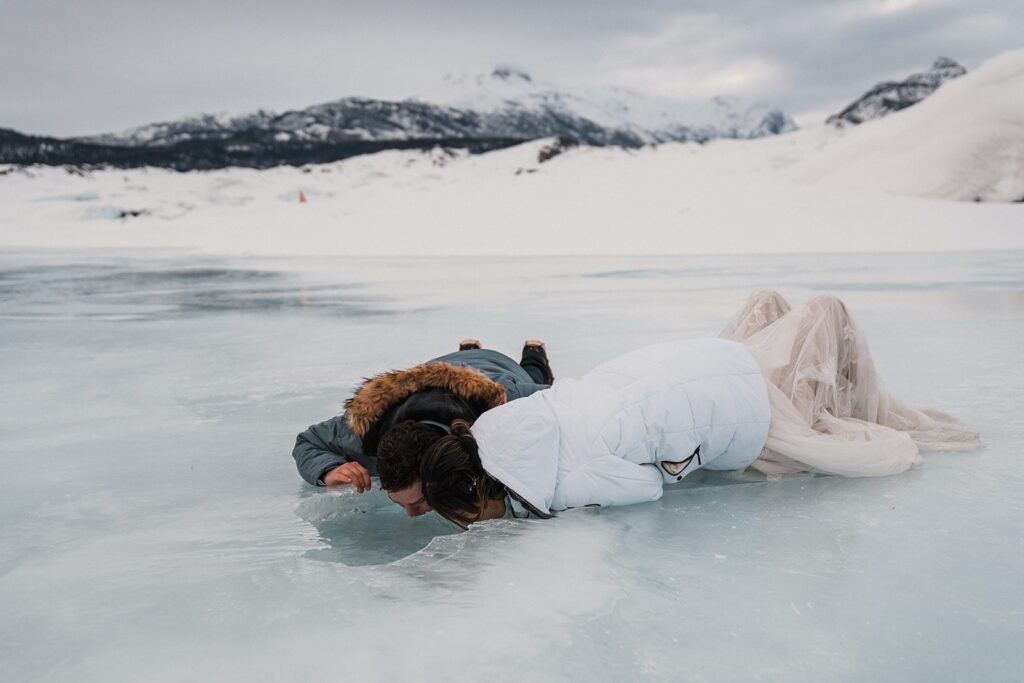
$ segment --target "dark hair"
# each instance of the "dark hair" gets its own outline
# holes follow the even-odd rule
[[[419,473],[424,499],[438,513],[461,526],[478,520],[488,500],[502,498],[506,491],[501,483],[487,474],[480,461],[478,446],[467,421],[457,420],[451,424],[451,433],[436,440],[421,458]]]
[[[467,420],[472,423],[487,408],[469,402],[445,389],[433,388],[413,393],[404,400],[389,408],[380,419],[373,424],[362,438],[363,451],[371,455],[379,451],[383,436],[393,427],[404,421],[432,420],[447,425],[458,419]]]
[[[406,420],[389,429],[380,440],[377,452],[377,472],[382,488],[389,491],[398,491],[409,487],[420,478],[420,464],[423,454],[438,440],[444,436],[444,432],[434,426],[428,425],[412,420]]]

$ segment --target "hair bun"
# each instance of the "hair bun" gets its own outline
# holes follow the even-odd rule
[[[451,424],[451,434],[460,438],[467,437],[472,438],[472,434],[470,424],[468,421],[461,419],[456,419]]]
[[[462,448],[467,454],[475,465],[479,465],[480,463],[478,444],[471,430],[471,425],[467,420],[457,419],[451,423],[451,436],[458,440]]]

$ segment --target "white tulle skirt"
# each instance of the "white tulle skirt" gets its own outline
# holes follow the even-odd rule
[[[750,467],[769,475],[811,471],[848,476],[879,476],[903,472],[919,460],[919,450],[971,450],[981,445],[978,433],[951,415],[931,408],[907,406],[889,393],[874,366],[865,337],[841,301],[833,296],[816,296],[795,310],[774,290],[761,290],[752,294],[743,310],[719,335],[745,344],[759,363],[767,380],[772,416],[768,440],[760,458]]]

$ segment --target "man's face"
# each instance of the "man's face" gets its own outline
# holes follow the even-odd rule
[[[420,481],[416,481],[407,488],[393,491],[388,491],[388,497],[394,502],[402,506],[409,517],[419,516],[431,511],[431,507],[426,501],[423,495]]]

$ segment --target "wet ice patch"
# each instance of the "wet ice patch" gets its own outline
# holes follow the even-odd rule
[[[409,556],[425,548],[436,538],[457,533],[455,527],[437,515],[429,514],[410,519],[401,507],[389,500],[384,492],[377,488],[375,479],[375,490],[358,494],[348,486],[337,490],[321,490],[304,499],[296,508],[295,514],[313,526],[326,546],[307,551],[306,556],[313,559],[354,566],[386,564]]]
[[[257,313],[272,310],[301,309],[345,316],[383,315],[387,312],[375,301],[360,293],[358,287],[341,283],[308,282],[274,270],[235,266],[217,259],[180,258],[127,261],[96,259],[69,265],[45,265],[17,264],[0,259],[0,295],[0,314],[25,318],[54,316],[56,302],[60,301],[62,318],[77,314],[92,315],[102,310],[104,319],[149,319],[161,317],[182,317],[229,311]]]

